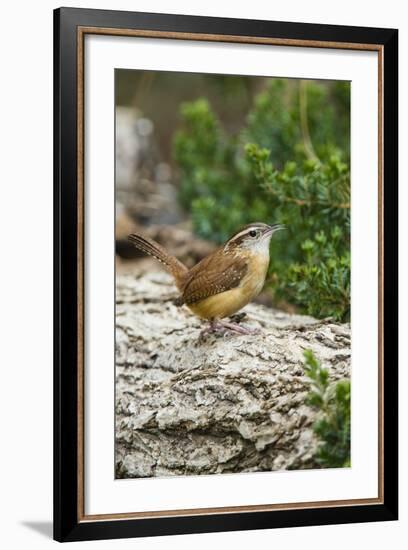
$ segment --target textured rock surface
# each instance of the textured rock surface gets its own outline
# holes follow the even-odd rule
[[[315,414],[304,402],[310,387],[304,373],[303,350],[310,348],[329,371],[333,380],[349,377],[350,364],[350,326],[319,321],[310,317],[288,314],[253,304],[246,307],[243,323],[261,329],[261,334],[245,336],[230,333],[223,336],[208,335],[199,340],[201,324],[187,309],[174,306],[172,301],[177,295],[170,277],[161,271],[147,274],[122,275],[117,278],[116,333],[116,477],[140,477],[307,468],[316,467],[313,458],[317,443],[312,430]]]

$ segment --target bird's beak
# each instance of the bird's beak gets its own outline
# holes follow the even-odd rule
[[[282,230],[286,229],[285,225],[281,224],[272,224],[274,225],[270,225],[268,230],[266,231],[265,235],[271,235],[276,231]]]

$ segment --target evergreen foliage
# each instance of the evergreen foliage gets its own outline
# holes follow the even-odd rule
[[[350,285],[350,182],[349,159],[349,83],[320,83],[271,78],[265,90],[256,96],[243,129],[237,135],[228,135],[205,98],[181,105],[183,126],[174,137],[174,153],[180,174],[180,202],[191,214],[197,235],[221,243],[242,225],[255,221],[286,224],[288,230],[277,234],[272,241],[270,275],[268,283],[277,301],[285,301],[297,306],[299,310],[317,317],[331,317],[344,321],[349,319]]]
[[[311,383],[311,390],[307,399],[308,404],[320,411],[320,417],[315,423],[313,427],[315,433],[321,441],[316,459],[323,467],[350,467],[350,412],[351,390],[349,380],[343,380],[330,385],[327,369],[323,368],[317,360],[311,350],[305,351],[306,373]]]

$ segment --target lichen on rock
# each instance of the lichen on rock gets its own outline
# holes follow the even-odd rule
[[[319,467],[314,458],[318,443],[312,429],[317,413],[305,403],[311,385],[304,373],[304,349],[311,349],[322,364],[327,368],[333,381],[350,377],[350,325],[317,320],[310,317],[290,314],[255,304],[246,306],[243,324],[260,329],[260,334],[248,335],[231,334],[199,336],[203,324],[185,308],[176,307],[172,301],[177,295],[170,276],[163,272],[120,274],[116,281],[116,476],[120,478],[263,471]]]

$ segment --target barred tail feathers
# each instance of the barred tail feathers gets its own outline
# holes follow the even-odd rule
[[[177,283],[179,283],[188,270],[187,267],[176,258],[168,253],[163,247],[156,242],[146,237],[136,234],[130,234],[128,237],[129,241],[138,249],[148,255],[153,257],[163,264],[174,277]]]

